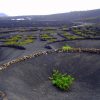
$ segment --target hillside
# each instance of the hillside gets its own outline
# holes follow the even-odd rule
[[[7,15],[3,13],[0,13],[0,17],[7,17]]]
[[[100,9],[95,10],[83,11],[77,11],[66,13],[55,14],[49,15],[34,16],[30,15],[32,16],[19,16],[11,17],[12,20],[12,18],[15,19],[23,19],[28,20],[43,21],[72,21],[79,20],[87,18],[100,17]]]
[[[35,15],[25,16],[19,16],[5,17],[1,17],[0,20],[0,27],[20,27],[35,26],[49,26],[47,25],[54,26],[61,26],[66,24],[68,25],[72,25],[73,22],[85,22],[100,23],[100,9],[95,9],[97,10],[82,11],[78,11],[66,13],[57,14],[49,15],[42,15],[38,16],[40,15],[36,16],[38,15],[33,16]],[[87,20],[88,18],[88,22]]]

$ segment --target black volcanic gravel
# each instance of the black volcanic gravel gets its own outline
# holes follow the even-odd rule
[[[49,45],[54,49],[57,49],[62,47],[62,46],[66,45],[66,44],[76,48],[100,48],[100,40],[74,40],[70,41],[59,42],[53,43]]]
[[[56,54],[58,53],[54,53],[52,54],[44,55],[34,58],[21,62],[12,65],[7,69],[5,70],[0,72],[0,90],[6,93],[8,98],[8,100],[100,100],[100,55],[94,55],[96,54],[90,55],[92,54],[74,53],[62,53]],[[67,73],[75,77],[75,81],[73,85],[70,90],[66,92],[58,90],[58,89],[53,86],[48,78],[50,75],[51,77],[52,71],[53,69],[57,69],[62,72]]]

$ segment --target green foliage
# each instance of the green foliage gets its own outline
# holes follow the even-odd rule
[[[71,46],[67,45],[66,45],[62,47],[62,50],[65,51],[69,51],[73,49]]]
[[[48,41],[50,42],[55,42],[56,40],[57,39],[53,39],[53,38]]]
[[[16,35],[6,40],[5,44],[9,45],[16,44],[21,38],[21,36],[20,35]]]
[[[58,70],[53,70],[53,73],[51,77],[50,78],[51,81],[53,85],[54,85],[62,90],[68,90],[71,86],[74,80],[75,80],[72,76],[65,74],[60,73]]]
[[[21,39],[21,36],[20,35],[16,35],[12,37],[7,40],[8,41],[17,41]]]
[[[48,39],[53,38],[47,34],[42,34],[39,36],[43,39]]]
[[[27,36],[27,38],[23,39],[22,38],[20,35],[15,35],[17,36],[13,36],[13,37],[6,40],[5,44],[8,45],[14,45],[23,46],[33,42],[35,40],[31,37],[33,36]],[[21,39],[22,39],[22,40],[21,41]]]
[[[80,28],[80,27],[73,28],[72,31],[76,34],[82,36],[82,37],[91,38],[95,37],[95,36],[97,32],[96,32],[93,30],[89,29],[89,27],[84,27],[86,26]]]
[[[64,37],[65,37],[70,40],[73,40],[79,38],[77,36],[70,34],[66,32],[63,33]]]
[[[41,37],[47,37],[48,39],[49,35],[47,34],[41,34]]]
[[[44,40],[48,40],[50,42],[54,42],[56,39],[48,34],[42,34],[41,33],[40,38]]]
[[[33,42],[33,39],[27,39],[23,41],[17,43],[17,45],[23,46]]]
[[[83,32],[78,29],[73,29],[73,32],[75,32],[75,34],[85,37],[86,36]]]

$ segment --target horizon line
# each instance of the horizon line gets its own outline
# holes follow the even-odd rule
[[[35,14],[23,15],[9,15],[5,13],[1,12],[0,13],[0,14],[4,14],[6,16],[0,16],[3,17],[15,17],[20,16],[18,17],[23,16],[47,16],[59,14],[71,13],[76,12],[83,12],[96,10],[100,10],[100,8],[96,8],[98,9],[94,9],[84,10],[77,10],[73,11],[61,12],[57,13],[45,14],[41,14],[33,15]]]

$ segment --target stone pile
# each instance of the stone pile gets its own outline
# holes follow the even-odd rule
[[[5,93],[1,91],[0,92],[0,98],[3,98],[2,99],[3,100],[8,100],[6,93]],[[0,99],[0,100],[1,100],[1,99]]]

